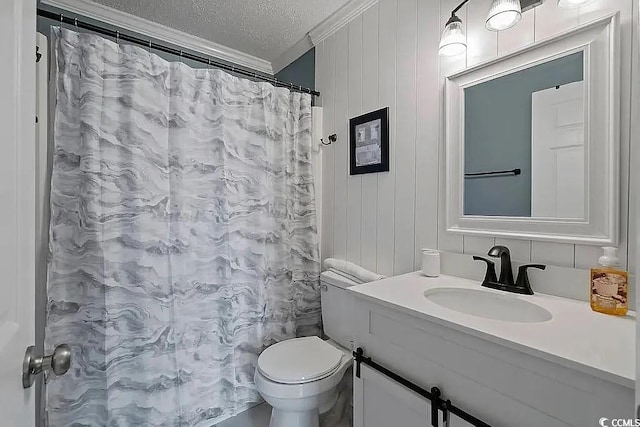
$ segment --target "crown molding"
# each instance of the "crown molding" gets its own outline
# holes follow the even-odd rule
[[[184,32],[174,29],[165,26],[109,7],[86,0],[41,0],[41,3],[50,6],[100,21],[118,27],[155,39],[164,41],[209,56],[273,76],[273,70],[271,62]]]
[[[276,74],[299,58],[308,51],[314,47],[308,34],[300,40],[275,59],[271,63],[274,74]]]
[[[313,46],[315,46],[344,26],[361,14],[367,9],[378,2],[380,0],[351,0],[311,30],[308,34]]]

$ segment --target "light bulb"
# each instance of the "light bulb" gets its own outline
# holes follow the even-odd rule
[[[439,54],[442,56],[454,56],[462,54],[466,51],[466,39],[461,20],[455,15],[452,16],[447,23],[441,37],[439,48]]]
[[[519,0],[493,0],[492,4],[490,8],[486,22],[486,28],[493,31],[501,31],[510,28],[519,22],[521,18],[521,8]]]
[[[558,3],[557,1],[559,7],[569,9],[574,8],[578,8],[582,6],[586,5],[594,1],[595,0],[558,0]]]

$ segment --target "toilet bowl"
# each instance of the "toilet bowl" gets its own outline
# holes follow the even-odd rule
[[[271,346],[260,355],[254,377],[256,387],[264,399],[273,408],[269,427],[319,427],[319,415],[329,410],[335,403],[338,396],[337,386],[352,363],[351,352],[340,347],[334,342],[324,341],[317,337],[307,337],[288,340]]]
[[[321,301],[324,332],[331,340],[324,341],[317,337],[307,337],[290,339],[273,345],[263,351],[259,357],[254,377],[256,387],[264,399],[272,408],[270,427],[318,427],[320,415],[333,407],[338,397],[338,386],[347,370],[352,364],[352,353],[347,348],[352,346],[351,329],[351,297],[346,293],[346,288],[356,285],[353,281],[332,272],[322,272],[321,277]]]

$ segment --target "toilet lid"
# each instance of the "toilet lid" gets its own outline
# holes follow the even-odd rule
[[[258,359],[258,368],[263,375],[272,381],[289,384],[300,384],[323,378],[334,372],[338,367],[344,353],[338,349],[317,337],[313,336],[287,340],[273,345],[262,352]]]

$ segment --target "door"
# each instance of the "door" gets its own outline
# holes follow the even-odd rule
[[[26,348],[34,343],[35,239],[35,77],[36,0],[1,0],[0,5],[0,57],[3,61],[0,72],[0,121],[2,154],[0,158],[0,200],[2,204],[0,211],[0,318],[0,412],[3,426],[29,427],[35,425],[34,388],[23,389],[21,376],[23,360]]]
[[[531,213],[532,217],[571,218],[585,218],[585,191],[586,185],[584,135],[584,84],[580,81],[532,93],[532,206]]]

